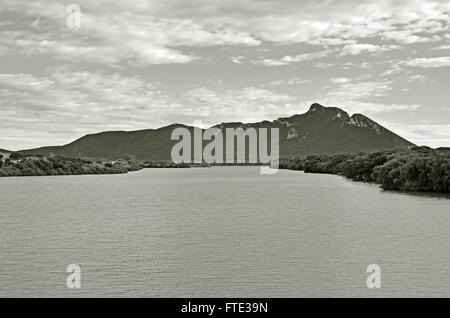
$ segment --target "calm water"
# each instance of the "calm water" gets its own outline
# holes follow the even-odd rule
[[[445,197],[416,196],[382,191],[375,185],[352,182],[338,176],[305,174],[294,171],[282,171],[274,175],[260,175],[256,167],[218,167],[191,169],[150,169],[125,175],[0,178],[0,296],[51,296],[224,297],[393,296],[450,296],[450,200]],[[382,289],[367,289],[365,268],[373,262],[381,267]],[[67,264],[79,264],[82,272],[81,290],[69,290],[66,286]]]

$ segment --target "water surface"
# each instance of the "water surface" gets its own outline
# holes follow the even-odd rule
[[[377,185],[352,182],[339,176],[307,174],[296,171],[281,170],[276,175],[260,175],[258,167],[215,167],[186,169],[150,169],[122,175],[30,177],[0,178],[0,296],[19,297],[91,296],[98,297],[228,297],[414,296],[450,296],[450,213],[448,197],[418,196],[379,190]],[[82,272],[81,290],[71,290],[66,287],[67,264],[79,264]],[[366,266],[374,263],[381,267],[382,289],[368,289],[366,285]]]

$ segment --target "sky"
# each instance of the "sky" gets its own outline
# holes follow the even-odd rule
[[[1,0],[0,10],[0,148],[15,150],[68,143],[86,134],[110,130],[134,130],[160,127],[176,122],[190,125],[201,120],[205,127],[228,121],[252,122],[276,119],[306,112],[313,102],[341,108],[350,114],[361,113],[416,144],[434,147],[450,146],[450,35],[449,28],[450,2],[421,0],[385,0],[376,2],[356,0],[217,0],[53,1]],[[82,12],[78,21],[70,4],[77,4]]]

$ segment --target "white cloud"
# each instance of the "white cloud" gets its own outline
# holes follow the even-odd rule
[[[415,74],[417,75],[412,75],[408,77],[408,81],[413,82],[420,82],[422,83],[426,81],[427,79],[427,77],[425,75],[421,74]]]
[[[274,59],[264,59],[260,60],[251,60],[250,62],[257,65],[261,65],[270,67],[287,65],[289,64],[288,62]]]
[[[348,55],[346,54],[355,55],[360,54],[363,52],[375,52],[381,49],[378,45],[368,44],[357,43],[355,44],[349,44],[344,46],[341,51],[341,55]]]
[[[442,45],[432,48],[432,50],[446,50],[450,51],[450,44],[446,44],[448,45]]]
[[[167,111],[174,108],[167,97],[160,89],[158,83],[148,83],[137,77],[125,77],[118,74],[107,75],[99,73],[58,69],[53,74],[43,77],[39,77],[28,74],[0,74],[0,97],[2,101],[2,130],[9,130],[8,136],[12,139],[17,131],[48,135],[42,139],[56,143],[67,142],[81,134],[113,129],[127,129],[148,128],[148,119],[152,119],[153,124],[163,123],[155,115],[161,112],[161,107]]]
[[[326,50],[317,52],[309,53],[304,53],[294,56],[284,56],[281,60],[282,62],[291,63],[313,60],[313,59],[317,59],[325,57],[331,53],[332,53],[332,50]]]
[[[422,58],[416,58],[405,62],[406,65],[414,67],[429,68],[447,67],[450,66],[450,56],[444,56],[444,57]]]
[[[306,79],[298,78],[290,78],[288,79],[283,79],[272,81],[264,85],[265,86],[283,86],[288,85],[286,86],[296,85],[300,85],[308,83],[312,82],[311,81]]]
[[[287,65],[292,63],[296,63],[309,61],[317,59],[321,59],[334,56],[343,57],[341,56],[356,55],[366,53],[370,53],[381,52],[396,49],[399,47],[395,45],[384,45],[382,46],[370,44],[358,43],[351,41],[351,44],[347,44],[341,47],[319,51],[317,52],[303,53],[296,55],[287,55],[279,59],[270,59],[252,60],[252,63],[257,64],[268,66],[280,66]],[[326,64],[319,64],[318,68],[319,67]]]
[[[338,84],[343,84],[347,83],[351,81],[351,79],[344,77],[339,77],[335,78],[331,78],[330,81],[331,83]]]
[[[356,55],[364,53],[370,53],[386,51],[398,48],[398,46],[393,45],[387,46],[383,46],[371,44],[361,43],[355,43],[351,44],[346,45],[341,49],[339,54],[342,56],[349,55]]]
[[[405,44],[439,40],[448,29],[449,3],[439,3],[423,0],[418,0],[412,5],[406,1],[386,1],[376,6],[366,3],[320,3],[288,1],[281,5],[275,0],[260,1],[246,0],[238,2],[211,2],[204,0],[196,0],[186,4],[185,0],[174,0],[169,2],[149,1],[139,1],[132,4],[120,1],[94,1],[81,0],[77,2],[82,10],[82,27],[74,33],[64,26],[67,15],[65,5],[58,1],[47,1],[43,3],[5,0],[5,12],[15,12],[16,17],[28,23],[27,27],[10,21],[3,22],[5,31],[0,35],[0,46],[7,47],[14,53],[29,55],[34,54],[50,54],[59,59],[74,61],[80,60],[106,64],[128,63],[138,65],[155,64],[190,63],[198,60],[199,56],[186,52],[186,47],[223,46],[256,46],[264,42],[282,44],[307,43],[327,48],[344,45],[341,55],[354,55],[366,52],[372,53],[392,49],[389,44],[381,45],[359,43],[362,38],[379,38]],[[296,56],[286,56],[287,63],[310,60],[309,56],[301,54]],[[282,65],[283,60],[267,59],[258,63],[270,66]],[[5,50],[0,50],[0,54],[5,54]]]
[[[201,120],[207,126],[211,126],[221,122],[253,122],[265,120],[271,120],[283,115],[291,115],[298,110],[298,99],[292,96],[262,87],[251,86],[242,88],[235,88],[231,89],[223,86],[219,86],[214,89],[206,87],[198,87],[184,92],[171,102],[178,106],[165,114],[171,122],[176,121],[188,124],[192,124],[194,120]]]
[[[0,44],[10,48],[14,53],[26,55],[49,54],[59,59],[75,61],[88,61],[105,64],[124,62],[132,64],[162,64],[189,63],[195,61],[199,57],[181,52],[177,47],[215,46],[222,45],[259,45],[260,41],[253,38],[246,32],[231,27],[221,26],[211,26],[207,27],[191,19],[168,18],[152,16],[150,12],[141,11],[133,6],[115,8],[116,12],[108,12],[108,7],[104,7],[90,3],[79,3],[82,10],[81,28],[73,30],[61,27],[61,22],[65,22],[66,18],[65,8],[62,4],[49,2],[46,9],[21,2],[10,1],[10,10],[16,9],[23,20],[31,19],[41,16],[31,28],[13,29],[1,31]],[[49,24],[51,28],[40,26]]]
[[[319,63],[315,63],[314,66],[320,69],[326,69],[330,68],[334,66],[334,63],[318,62]]]
[[[413,30],[396,30],[394,31],[390,31],[384,32],[382,33],[382,37],[389,40],[394,40],[402,44],[409,44],[418,43],[429,42],[433,40],[432,38],[428,37],[420,36],[413,34]]]
[[[391,88],[392,82],[388,81],[364,81],[360,79],[356,81],[350,81],[342,79],[336,79],[331,81],[339,86],[333,89],[327,89],[326,93],[318,99],[325,105],[341,107],[350,113],[361,113],[370,115],[380,113],[398,111],[415,111],[421,107],[417,104],[409,104],[387,103],[375,102],[369,101],[380,97],[387,96]]]
[[[448,48],[450,2],[430,0],[385,0],[373,6],[371,1],[304,1],[254,0],[226,1],[206,0],[136,1],[78,0],[83,13],[81,30],[69,30],[66,26],[66,3],[54,0],[44,1],[3,0],[0,12],[0,55],[3,73],[29,73],[0,75],[0,90],[2,121],[1,136],[20,142],[21,138],[54,144],[69,140],[83,133],[109,129],[134,129],[154,127],[176,121],[192,121],[192,116],[200,116],[208,122],[270,119],[299,112],[299,100],[311,100],[369,114],[394,111],[414,111],[421,106],[394,102],[407,95],[407,100],[423,100],[411,81],[420,81],[425,92],[440,72],[435,68],[449,66],[449,57],[432,57]],[[448,100],[446,90],[441,90],[436,97],[437,108]],[[270,67],[233,67],[233,72],[227,69],[231,64],[251,63]],[[434,68],[425,78],[410,67]],[[196,63],[192,66],[173,66],[146,67],[155,64],[183,64]],[[52,73],[53,64],[70,66]],[[160,80],[164,83],[147,83],[143,77]],[[228,87],[216,87],[216,81],[222,81]],[[309,81],[308,88],[295,87]],[[401,93],[406,89],[411,89],[408,94]]]
[[[393,63],[391,62],[393,65],[388,69],[382,72],[379,76],[382,77],[386,77],[394,75],[400,73],[404,71],[404,68],[401,67],[397,64],[399,63]]]
[[[237,57],[232,57],[230,58],[233,63],[238,64],[243,64],[242,61],[245,57],[241,56],[235,56]]]

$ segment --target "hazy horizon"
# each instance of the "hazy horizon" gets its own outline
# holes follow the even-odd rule
[[[169,123],[165,125],[156,127],[151,127],[142,129],[132,130],[105,130],[89,133],[90,134],[97,134],[107,132],[130,132],[144,130],[156,130],[173,125],[183,125],[191,127],[198,127],[204,129],[210,128],[215,126],[216,124],[220,124],[225,122],[219,122],[214,125],[210,126],[211,125],[204,125],[200,126],[193,123]],[[89,134],[87,134],[82,136],[74,137],[73,139],[61,144],[49,145],[45,145],[39,146],[34,148],[38,148],[52,146],[62,146],[73,142]],[[33,149],[33,148],[13,149],[8,149],[0,147],[2,149],[12,151],[18,151],[22,150]],[[271,121],[279,119],[278,117],[273,119],[264,119],[260,121]],[[418,146],[427,146],[425,145],[415,144]],[[350,117],[355,114],[350,113],[349,115]],[[243,122],[244,124],[248,124],[249,122]],[[292,116],[298,115],[300,114],[293,114]],[[377,123],[382,126],[382,123]],[[251,123],[252,124],[257,122],[251,122]],[[326,105],[321,105],[326,107]],[[341,109],[344,111],[346,109]],[[303,114],[305,113],[300,113]],[[404,136],[399,136],[402,137]]]

